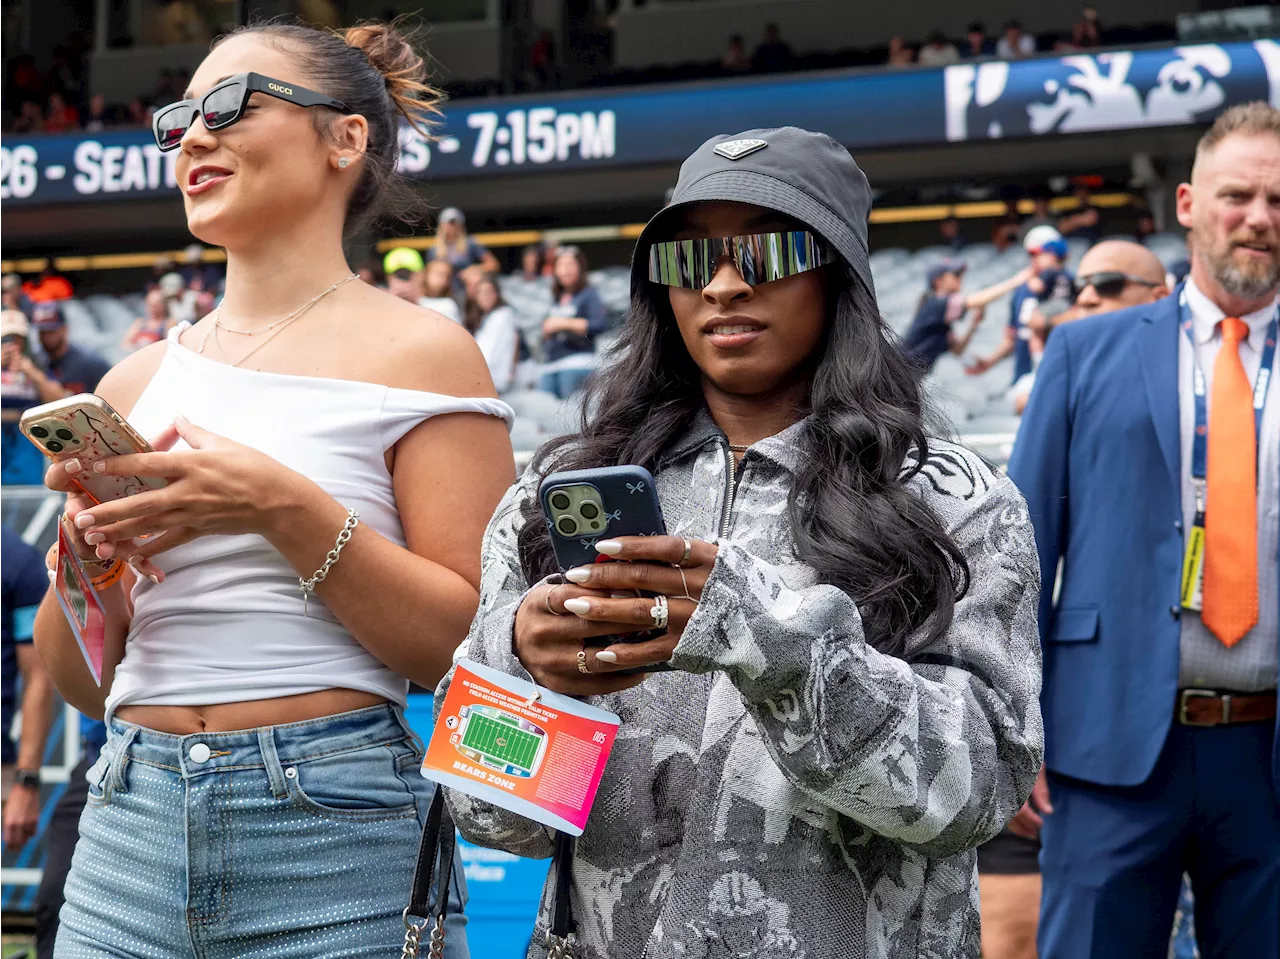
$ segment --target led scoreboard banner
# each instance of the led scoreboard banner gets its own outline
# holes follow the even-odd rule
[[[1260,41],[1104,51],[1017,61],[979,60],[938,68],[828,72],[622,88],[604,91],[466,101],[449,105],[430,142],[406,126],[400,130],[402,172],[412,177],[443,179],[528,172],[679,163],[708,137],[789,124],[824,131],[855,151],[1206,123],[1230,105],[1261,99],[1280,108],[1280,42]],[[177,152],[161,154],[147,130],[131,129],[72,135],[7,135],[0,147],[0,198],[9,206],[178,196],[174,170]]]
[[[471,760],[510,776],[529,778],[539,769],[547,744],[546,730],[526,720],[494,707],[483,705],[471,705],[460,709],[458,728],[451,732],[450,740],[459,752]]]

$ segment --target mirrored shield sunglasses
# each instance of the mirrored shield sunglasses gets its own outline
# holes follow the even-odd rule
[[[654,242],[649,251],[649,280],[662,285],[701,290],[710,283],[720,262],[725,258],[730,259],[745,282],[753,286],[778,280],[812,270],[835,261],[836,256],[822,239],[807,230],[791,231],[701,239]]]

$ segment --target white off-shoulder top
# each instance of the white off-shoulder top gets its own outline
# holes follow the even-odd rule
[[[125,704],[201,705],[288,696],[337,687],[368,691],[404,704],[408,683],[367,651],[314,595],[305,617],[297,572],[266,539],[258,535],[206,536],[158,555],[154,560],[166,575],[160,586],[141,578],[133,590],[134,614],[123,658],[106,701],[107,716]],[[514,415],[507,405],[495,399],[458,397],[393,388],[373,383],[245,370],[210,360],[178,343],[187,323],[170,332],[166,354],[128,419],[143,436],[156,436],[179,414],[207,430],[263,452],[316,482],[343,505],[359,511],[361,522],[402,547],[406,542],[384,453],[406,433],[429,417],[457,413],[492,414],[510,423]]]

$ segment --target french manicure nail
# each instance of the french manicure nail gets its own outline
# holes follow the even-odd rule
[[[75,524],[78,529],[87,529],[95,524],[95,520],[91,513],[86,512],[82,512],[75,517]]]
[[[79,473],[82,469],[81,461],[77,458],[73,458],[64,462],[63,466],[67,473],[72,474]]]
[[[93,546],[97,546],[101,543],[105,542],[105,534],[96,531],[85,534],[84,538],[86,543]]]
[[[590,577],[590,570],[585,568],[575,568],[565,573],[565,577],[568,581],[579,584],[586,583]]]
[[[161,581],[160,577],[156,574],[150,574],[148,577],[153,584],[160,585]]]
[[[595,658],[602,662],[613,664],[617,664],[617,654],[607,650],[596,652]]]
[[[581,598],[571,598],[563,602],[563,605],[566,610],[575,614],[582,615],[589,613],[591,608],[591,604],[588,600]]]
[[[615,556],[621,553],[623,546],[619,541],[611,539],[598,541],[595,545],[596,550],[604,555]]]
[[[105,473],[107,468],[107,464],[105,460],[98,460],[93,463],[93,470],[97,473]]]
[[[55,584],[56,580],[56,571],[52,570],[47,570],[49,581],[51,585]]]

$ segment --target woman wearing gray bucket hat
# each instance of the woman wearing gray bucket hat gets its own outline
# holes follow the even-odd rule
[[[926,436],[916,378],[879,319],[867,257],[868,182],[844,148],[824,135],[783,127],[712,138],[685,162],[670,204],[647,225],[635,249],[632,307],[618,348],[588,388],[580,434],[546,445],[502,504],[485,538],[481,609],[462,652],[472,659],[570,695],[591,696],[622,717],[622,729],[576,851],[540,825],[456,792],[448,797],[464,837],[522,855],[556,858],[530,956],[544,956],[572,924],[577,957],[977,957],[979,949],[974,847],[997,833],[1027,798],[1042,758],[1037,556],[1024,502],[1009,481],[967,450]],[[549,472],[621,464],[651,470],[670,536],[602,538],[595,550],[616,560],[558,573],[536,491]],[[604,638],[657,623],[666,634],[629,643]]]

